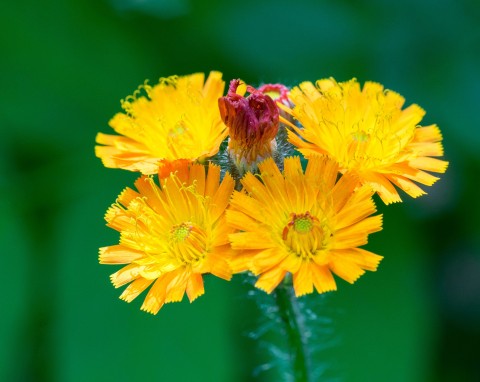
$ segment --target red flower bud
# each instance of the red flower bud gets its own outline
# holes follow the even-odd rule
[[[232,80],[230,84],[228,93],[226,97],[221,97],[218,102],[222,119],[229,128],[231,139],[235,140],[247,146],[255,145],[259,141],[263,142],[272,140],[275,137],[278,130],[279,118],[279,112],[277,106],[270,96],[266,95],[250,86],[247,87],[247,91],[251,93],[248,97],[244,97],[236,93],[237,88],[241,84],[241,80]]]
[[[244,170],[253,169],[258,161],[272,155],[272,151],[275,145],[275,137],[278,131],[279,123],[279,110],[275,103],[270,96],[263,93],[248,85],[246,90],[251,94],[246,98],[236,92],[239,86],[242,82],[238,80],[231,80],[227,96],[219,98],[218,103],[222,120],[229,128],[230,139],[229,144],[230,154],[232,158],[238,166],[242,166]]]

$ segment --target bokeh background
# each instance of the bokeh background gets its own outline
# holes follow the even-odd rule
[[[426,197],[381,209],[385,216],[384,231],[373,235],[368,248],[385,257],[377,273],[367,274],[353,286],[339,281],[339,291],[328,296],[325,310],[317,313],[330,317],[336,340],[319,353],[319,360],[332,366],[332,380],[357,381],[480,381],[480,205],[478,196],[480,128],[480,3],[476,0],[332,1],[245,0],[233,2],[221,0],[20,0],[3,3],[0,14],[0,127],[0,231],[2,299],[0,305],[0,381],[280,381],[281,377],[270,371],[251,374],[263,354],[256,350],[257,341],[246,336],[259,315],[238,278],[229,283],[209,277],[206,284],[207,293],[192,305],[187,302],[166,305],[156,317],[138,310],[142,299],[126,305],[107,279],[118,268],[97,264],[98,247],[116,243],[118,234],[104,226],[103,215],[120,191],[135,180],[136,174],[103,168],[93,151],[96,132],[109,133],[108,121],[120,108],[119,100],[132,93],[147,78],[154,84],[160,76],[221,70],[226,80],[239,77],[252,84],[281,81],[287,85],[332,76],[341,81],[353,78],[378,81],[426,109],[425,124],[436,123],[442,128],[448,171]]]

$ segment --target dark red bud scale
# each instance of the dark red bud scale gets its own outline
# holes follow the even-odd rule
[[[239,145],[249,147],[261,143],[268,142],[275,138],[278,131],[279,121],[279,110],[272,98],[250,86],[246,88],[250,94],[247,98],[235,93],[242,82],[237,79],[231,81],[227,95],[219,99],[218,103],[222,120],[229,128],[230,138],[235,141]]]

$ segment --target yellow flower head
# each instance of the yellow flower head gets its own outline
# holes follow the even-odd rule
[[[144,176],[138,179],[135,184],[138,192],[128,188],[121,193],[117,201],[106,213],[107,225],[121,233],[120,244],[101,248],[99,259],[101,264],[129,264],[111,276],[112,283],[117,287],[130,283],[121,295],[121,299],[130,302],[153,283],[146,297],[141,309],[156,315],[164,303],[181,301],[185,292],[191,302],[204,293],[202,274],[209,273],[227,280],[231,279],[231,269],[227,261],[232,252],[228,239],[228,234],[234,231],[225,224],[225,210],[234,187],[234,182],[228,172],[220,184],[220,168],[210,163],[207,177],[204,165],[195,164],[178,170],[162,181],[162,186],[158,187],[151,177]]]
[[[292,115],[302,124],[303,129],[290,124],[289,139],[306,158],[319,153],[333,157],[339,164],[341,173],[354,173],[362,183],[368,183],[379,195],[386,204],[402,201],[393,184],[414,198],[426,193],[412,181],[431,186],[438,178],[425,171],[444,173],[449,163],[433,157],[443,156],[442,137],[437,125],[418,126],[425,113],[419,106],[414,104],[402,110],[405,99],[394,91],[384,90],[382,85],[367,81],[362,89],[355,79],[346,82],[338,83],[332,79],[317,80],[315,87],[311,82],[304,82],[290,91],[290,98],[295,106],[293,110],[282,105],[278,106]]]
[[[371,216],[376,210],[372,198],[373,190],[367,186],[358,188],[356,178],[344,175],[337,183],[338,165],[327,157],[311,157],[304,174],[298,157],[285,158],[283,175],[271,158],[259,164],[260,177],[248,173],[242,180],[244,192],[234,192],[227,215],[227,223],[241,232],[229,234],[233,249],[240,251],[231,262],[235,272],[250,270],[259,277],[256,286],[269,293],[282,281],[288,272],[293,275],[293,286],[297,296],[313,292],[313,286],[320,293],[337,289],[332,273],[352,283],[367,270],[375,271],[382,257],[358,247],[367,243],[368,234],[381,230],[382,215]]]
[[[105,146],[96,146],[96,154],[103,162],[106,167],[127,169],[133,171],[139,171],[144,174],[155,174],[163,163],[183,159],[193,161],[214,155],[218,152],[221,143],[228,134],[227,128],[222,122],[217,104],[218,100],[223,94],[225,85],[220,72],[211,72],[204,84],[204,73],[198,73],[181,77],[175,76],[161,79],[159,83],[152,87],[147,85],[143,86],[147,96],[137,97],[136,93],[122,102],[122,106],[126,113],[117,113],[109,124],[119,135],[110,135],[99,133],[96,138],[97,143]]]

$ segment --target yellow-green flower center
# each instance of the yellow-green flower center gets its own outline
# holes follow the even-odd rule
[[[300,214],[292,213],[291,215],[291,219],[284,228],[282,235],[284,242],[292,254],[306,260],[310,260],[328,246],[331,235],[330,231],[326,225],[320,221],[317,217],[313,216],[308,212]]]
[[[308,216],[302,216],[295,218],[293,222],[293,226],[294,228],[297,232],[305,234],[305,233],[310,232],[313,227],[312,217]]]
[[[191,231],[193,227],[192,223],[188,222],[184,222],[180,224],[173,226],[171,230],[170,236],[173,241],[178,242],[182,242],[186,240],[190,234]]]
[[[359,142],[361,143],[366,142],[369,140],[369,136],[366,132],[362,131],[357,131],[359,132],[352,133],[352,137],[354,141]]]
[[[183,134],[187,131],[187,128],[184,121],[182,120],[180,120],[169,130],[168,135],[172,138],[178,137],[179,136]]]
[[[209,244],[208,243],[207,236],[204,230],[200,227],[191,222],[187,221],[177,225],[173,226],[170,232],[170,237],[171,241],[170,248],[170,252],[173,256],[175,258],[185,265],[192,264],[202,260],[208,251]]]

